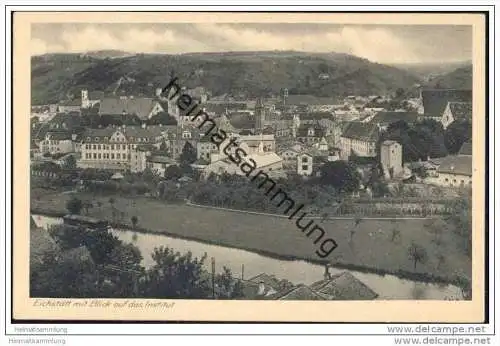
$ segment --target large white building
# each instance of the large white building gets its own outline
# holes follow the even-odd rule
[[[376,157],[376,146],[380,136],[378,125],[373,123],[350,122],[344,130],[340,138],[340,146],[342,159],[347,160],[350,155],[354,154],[361,157]]]
[[[158,149],[165,140],[164,133],[164,129],[160,126],[143,127],[135,126],[127,127],[110,127],[102,129],[88,129],[83,135],[81,149],[81,158],[77,165],[84,168],[89,167],[107,169],[132,169],[132,163],[137,161],[137,156],[133,158],[132,153],[142,145],[150,145]]]

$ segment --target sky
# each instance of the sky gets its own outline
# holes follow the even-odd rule
[[[31,30],[31,55],[39,55],[49,53],[73,52],[78,53],[101,50],[120,50],[132,53],[160,53],[173,54],[199,52],[247,51],[290,50],[312,52],[334,52],[352,54],[374,62],[386,64],[409,63],[438,63],[472,60],[472,27],[451,25],[355,25],[284,23],[271,24],[267,23],[175,23],[133,24],[129,23],[99,24],[86,24],[50,23],[48,24],[33,24]]]

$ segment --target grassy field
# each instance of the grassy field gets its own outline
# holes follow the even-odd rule
[[[114,197],[113,208],[109,201],[109,197],[97,197],[83,193],[78,193],[79,199],[102,203],[100,207],[95,206],[89,210],[89,216],[112,220],[112,208],[118,209],[124,216],[116,222],[131,225],[130,218],[134,215],[138,217],[138,227],[156,232],[169,234],[212,243],[282,256],[292,257],[316,261],[321,260],[316,254],[317,245],[297,228],[294,221],[283,218],[224,211],[181,205],[175,205],[148,198],[128,198]],[[333,264],[356,266],[374,271],[395,272],[399,271],[414,272],[413,263],[408,256],[408,247],[413,241],[426,249],[428,260],[417,264],[416,272],[452,280],[458,275],[471,278],[471,260],[458,248],[456,235],[451,232],[444,232],[440,246],[433,242],[434,236],[425,227],[426,220],[418,219],[392,220],[383,220],[363,219],[356,227],[353,220],[340,220],[316,221],[326,230],[329,237],[335,239],[338,246],[327,259]],[[65,212],[66,201],[73,195],[39,190],[32,192],[32,196],[40,196],[31,200],[31,209],[48,212]],[[396,240],[391,241],[393,228],[400,230],[400,235]],[[350,235],[352,228],[356,230],[350,243]],[[439,255],[443,255],[444,259],[439,260]]]

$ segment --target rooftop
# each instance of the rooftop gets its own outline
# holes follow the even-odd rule
[[[347,138],[354,139],[362,141],[375,142],[379,139],[379,130],[377,124],[371,122],[367,123],[355,122],[351,122],[346,125],[341,137]]]
[[[450,102],[472,102],[472,90],[446,89],[423,89],[421,95],[422,93],[422,100],[425,113],[431,115],[438,117],[442,115],[449,101]]]
[[[446,157],[442,158],[441,162],[437,170],[438,173],[442,173],[472,176],[472,156],[466,155],[451,155]]]
[[[378,294],[376,293],[366,285],[349,272],[344,272],[334,276],[328,280],[321,280],[311,285],[311,288],[318,293],[329,296],[333,300],[372,300],[378,297]]]
[[[152,98],[121,98],[116,97],[112,98],[105,98],[101,100],[99,108],[99,115],[113,115],[134,114],[142,120],[147,119],[153,108],[158,102]]]

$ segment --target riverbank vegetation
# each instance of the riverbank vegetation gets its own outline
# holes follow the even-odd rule
[[[30,280],[30,297],[61,298],[171,298],[194,299],[237,299],[243,297],[243,290],[240,282],[234,278],[230,270],[226,268],[212,277],[203,266],[207,256],[196,258],[190,253],[181,254],[167,247],[155,248],[151,255],[154,261],[153,266],[147,269],[141,265],[142,255],[137,247],[123,242],[109,232],[92,232],[82,228],[77,230],[63,225],[52,227],[49,232],[57,245],[58,250],[44,255],[41,261],[31,261]]]
[[[124,226],[139,232],[149,232],[168,235],[252,251],[287,259],[302,259],[318,263],[319,260],[308,242],[304,242],[303,235],[298,232],[293,223],[285,218],[195,207],[179,204],[166,203],[156,198],[137,197],[131,198],[116,196],[111,204],[108,197],[86,192],[78,192],[73,195],[83,201],[92,201],[94,207],[88,210],[88,215]],[[451,226],[444,231],[440,238],[439,244],[435,242],[435,236],[430,230],[429,219],[402,219],[382,220],[370,219],[363,216],[353,219],[324,219],[320,225],[335,239],[339,246],[327,260],[334,265],[344,268],[363,268],[367,271],[381,274],[412,275],[430,281],[434,278],[444,282],[471,281],[471,266],[470,257],[460,248],[465,242]],[[66,204],[73,196],[48,191],[38,199],[32,199],[31,204],[32,211],[45,214],[60,215],[67,213]],[[413,242],[427,249],[427,262],[418,264],[416,269],[408,254],[408,248]],[[131,217],[136,216],[140,223],[134,227]],[[462,233],[468,235],[465,221]],[[399,230],[398,234],[394,235],[393,229]]]

